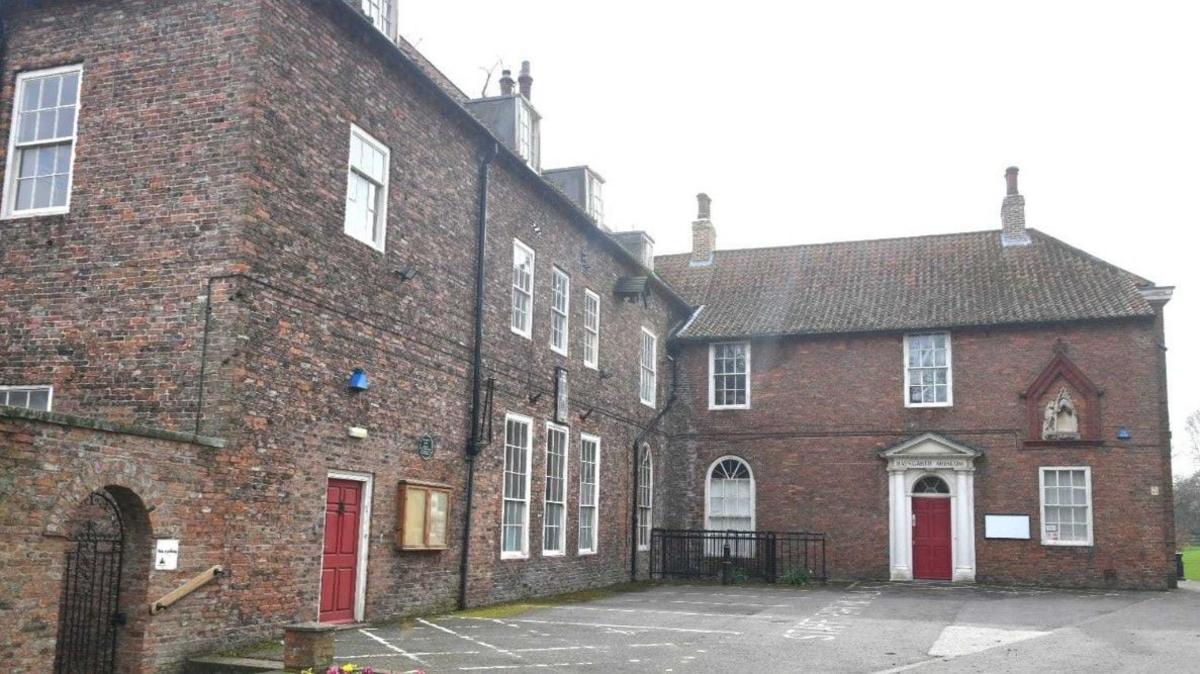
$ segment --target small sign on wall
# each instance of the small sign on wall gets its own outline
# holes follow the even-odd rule
[[[992,539],[1007,539],[1026,540],[1030,539],[1030,519],[1029,515],[1007,514],[985,514],[985,538]]]
[[[155,570],[176,570],[178,566],[179,546],[179,539],[157,539],[155,546]]]

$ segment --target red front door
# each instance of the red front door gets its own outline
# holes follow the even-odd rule
[[[929,579],[950,580],[952,576],[950,504],[949,498],[924,498],[916,497],[912,499],[914,577],[920,579]]]
[[[355,619],[354,612],[357,572],[362,483],[357,481],[337,479],[328,479],[324,547],[321,578],[319,619],[323,622],[349,622]]]

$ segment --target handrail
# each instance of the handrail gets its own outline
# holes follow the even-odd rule
[[[224,574],[223,567],[219,565],[214,565],[191,579],[181,586],[173,590],[149,605],[150,614],[155,615],[169,607],[184,597],[210,582],[215,578]]]

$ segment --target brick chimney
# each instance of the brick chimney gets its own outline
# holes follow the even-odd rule
[[[698,209],[697,219],[692,223],[693,245],[689,266],[707,266],[713,262],[715,247],[715,229],[711,221],[711,198],[706,194],[701,192],[697,195]]]
[[[511,70],[505,68],[499,81],[500,87],[500,92],[502,96],[510,96],[513,94],[514,86],[514,81],[511,75]]]
[[[1011,246],[1021,246],[1030,244],[1031,240],[1025,228],[1025,200],[1018,190],[1018,167],[1012,166],[1007,168],[1005,177],[1007,187],[1001,210],[1002,228],[1002,245],[1006,247]]]
[[[533,79],[530,74],[530,61],[522,61],[520,72],[518,79],[519,89],[521,95],[527,100],[531,100],[531,87]]]

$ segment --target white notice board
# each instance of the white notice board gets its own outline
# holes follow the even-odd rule
[[[985,514],[985,538],[1004,539],[1015,539],[1026,540],[1030,539],[1030,519],[1028,515],[999,514]]]

